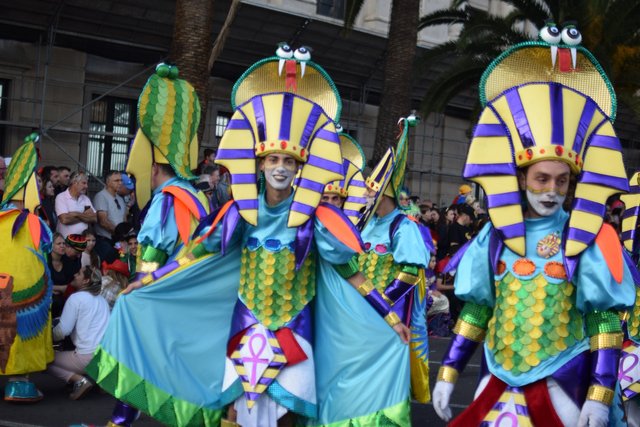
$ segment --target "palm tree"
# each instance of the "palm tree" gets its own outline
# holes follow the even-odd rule
[[[514,9],[504,17],[499,17],[474,7],[466,0],[454,0],[450,8],[433,12],[420,18],[419,29],[437,25],[461,24],[460,36],[455,40],[432,48],[420,61],[424,73],[428,71],[431,64],[453,57],[452,64],[437,77],[422,103],[422,111],[425,116],[433,112],[442,112],[450,101],[459,93],[476,85],[489,63],[506,49],[516,43],[537,38],[537,34],[523,30],[531,25],[541,29],[549,18],[559,24],[574,19],[583,35],[583,45],[595,55],[612,81],[619,99],[640,116],[640,100],[636,94],[640,87],[640,33],[637,27],[640,17],[640,3],[636,0],[589,1],[529,0],[503,0]]]
[[[411,107],[411,92],[413,76],[413,67],[417,41],[417,35],[420,0],[393,0],[392,5],[389,32],[384,64],[384,79],[377,121],[376,135],[373,156],[369,164],[374,166],[384,154],[388,146],[395,142],[397,131],[397,121],[400,117],[408,115]],[[345,29],[350,30],[365,0],[347,0],[346,5]]]

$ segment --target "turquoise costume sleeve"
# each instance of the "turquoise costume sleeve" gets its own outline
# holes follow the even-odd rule
[[[170,207],[167,213],[167,219],[162,225],[162,216],[161,212],[165,197],[172,197],[160,192],[154,196],[144,219],[143,225],[138,235],[138,241],[140,246],[149,246],[166,253],[168,255],[173,254],[177,248],[179,240],[178,230],[175,222],[173,219],[175,215],[173,206]],[[152,226],[144,226],[147,224],[152,224]]]
[[[220,252],[221,248],[223,224],[224,217],[217,225],[215,230],[208,235],[202,242],[202,246],[210,253],[215,253]],[[233,245],[239,242],[246,224],[241,218],[236,227],[230,240],[229,245]],[[211,226],[208,226],[203,229],[200,235],[205,235],[209,231]]]
[[[405,219],[400,222],[393,236],[392,245],[391,250],[395,264],[412,265],[419,266],[423,268],[427,268],[430,259],[430,255],[422,240],[422,236],[416,224],[409,219]]]
[[[355,251],[347,246],[329,232],[329,231],[317,218],[315,221],[314,240],[319,256],[332,264],[347,264],[356,253]]]
[[[455,293],[460,299],[491,307],[495,306],[495,288],[493,272],[490,264],[489,247],[489,243],[492,228],[488,223],[480,232],[470,244],[459,263],[455,273]]]
[[[623,261],[623,277],[621,283],[617,283],[609,269],[598,244],[593,244],[583,252],[575,275],[573,279],[577,289],[576,302],[577,308],[583,313],[588,313],[597,310],[601,311],[610,310],[623,311],[633,307],[635,300],[635,288],[632,277],[627,264]]]

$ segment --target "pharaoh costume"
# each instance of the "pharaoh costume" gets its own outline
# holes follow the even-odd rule
[[[382,218],[373,214],[384,194],[396,201],[403,182],[407,151],[408,120],[402,119],[401,136],[397,150],[389,149],[365,184],[376,192],[375,202],[365,211],[358,224],[366,226],[362,233],[366,251],[353,261],[355,271],[361,271],[368,280],[357,289],[338,283],[319,283],[316,307],[316,322],[318,326],[316,342],[317,374],[319,409],[318,424],[335,426],[366,425],[410,426],[410,386],[414,398],[422,402],[429,401],[428,374],[428,341],[425,316],[426,306],[426,293],[423,269],[427,267],[433,245],[427,229],[422,234],[418,226],[397,208]],[[391,326],[401,321],[411,327],[411,345],[403,344]]]
[[[635,279],[636,289],[636,302],[632,309],[624,314],[623,327],[625,334],[618,375],[622,392],[622,398],[628,422],[630,427],[640,427],[640,276]],[[629,194],[622,195],[619,199],[625,203],[625,211],[622,222],[622,239],[625,247],[637,266],[640,261],[640,242],[638,232],[638,220],[640,216],[640,172],[636,172],[629,181],[630,189]]]
[[[18,376],[44,370],[54,358],[50,309],[52,294],[52,287],[45,257],[51,250],[51,231],[38,216],[31,213],[40,203],[35,174],[38,155],[35,145],[37,134],[31,134],[13,156],[7,172],[6,188],[0,208],[0,309],[0,374]],[[4,399],[8,401],[36,401],[43,397],[32,382],[22,380],[6,382]],[[23,209],[17,208],[11,201],[23,201]]]
[[[491,222],[451,260],[449,268],[456,268],[455,294],[466,303],[454,330],[454,338],[443,360],[434,394],[436,405],[448,384],[454,383],[477,346],[482,343],[488,374],[482,379],[475,401],[450,424],[456,426],[497,425],[506,418],[515,425],[555,426],[578,423],[577,412],[586,408],[582,415],[594,416],[594,408],[606,412],[613,399],[622,337],[618,312],[633,306],[635,292],[632,275],[634,267],[622,251],[615,230],[602,222],[607,197],[628,190],[620,146],[612,126],[616,106],[611,84],[592,55],[578,44],[581,38],[577,29],[568,25],[562,32],[552,24],[541,31],[543,41],[522,43],[509,49],[489,66],[481,79],[480,94],[484,108],[472,140],[463,176],[481,185],[485,191]],[[524,220],[516,171],[545,160],[564,162],[578,179],[569,215],[561,209],[550,215]]]
[[[137,278],[145,284],[175,266],[175,259],[191,249],[193,233],[200,220],[208,214],[205,196],[195,190],[189,181],[197,178],[190,173],[197,160],[197,131],[200,115],[200,105],[195,91],[189,83],[178,78],[177,67],[160,64],[143,89],[139,99],[138,118],[139,129],[130,151],[126,171],[137,177],[136,194],[138,202],[147,205],[141,229],[138,235],[139,244],[136,262]],[[168,297],[179,288],[164,293],[151,288],[146,288],[118,298],[107,330],[93,360],[86,368],[87,373],[103,388],[121,401],[117,406],[110,425],[130,425],[138,414],[135,407],[151,414],[162,413],[172,417],[181,417],[165,407],[161,392],[156,388],[165,378],[145,377],[147,361],[144,357],[151,357],[157,353],[171,355],[170,343],[166,342],[163,331],[155,328],[158,323],[157,317],[175,320],[162,301],[162,297]],[[176,175],[151,191],[151,171],[153,163],[170,165]],[[140,365],[145,365],[145,370],[139,371]]]

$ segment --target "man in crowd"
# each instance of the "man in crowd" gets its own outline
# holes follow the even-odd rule
[[[89,198],[86,194],[88,186],[88,177],[83,171],[71,173],[69,188],[57,195],[55,201],[55,210],[58,217],[58,222],[57,231],[64,237],[70,234],[81,234],[89,225],[97,222],[97,214]]]
[[[57,168],[58,174],[58,181],[56,185],[56,195],[64,191],[68,188],[71,175],[71,169],[66,166],[60,166]]]
[[[116,252],[113,247],[113,234],[117,225],[125,221],[127,217],[127,206],[124,199],[120,196],[119,191],[122,186],[122,174],[118,171],[112,170],[105,175],[105,185],[104,189],[97,193],[94,199],[94,205],[97,212],[97,216],[98,222],[95,229],[97,239],[95,249],[100,258],[108,262],[112,262],[117,256]]]

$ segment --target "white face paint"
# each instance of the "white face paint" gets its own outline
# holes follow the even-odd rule
[[[535,193],[527,188],[526,193],[529,206],[532,209],[539,215],[544,217],[552,215],[558,211],[562,206],[566,197],[565,195],[560,195],[554,191],[539,193]]]
[[[295,168],[292,170],[282,165],[279,165],[275,167],[270,167],[267,165],[265,165],[264,172],[266,181],[270,186],[276,190],[285,190],[291,187],[291,184],[295,176]]]

